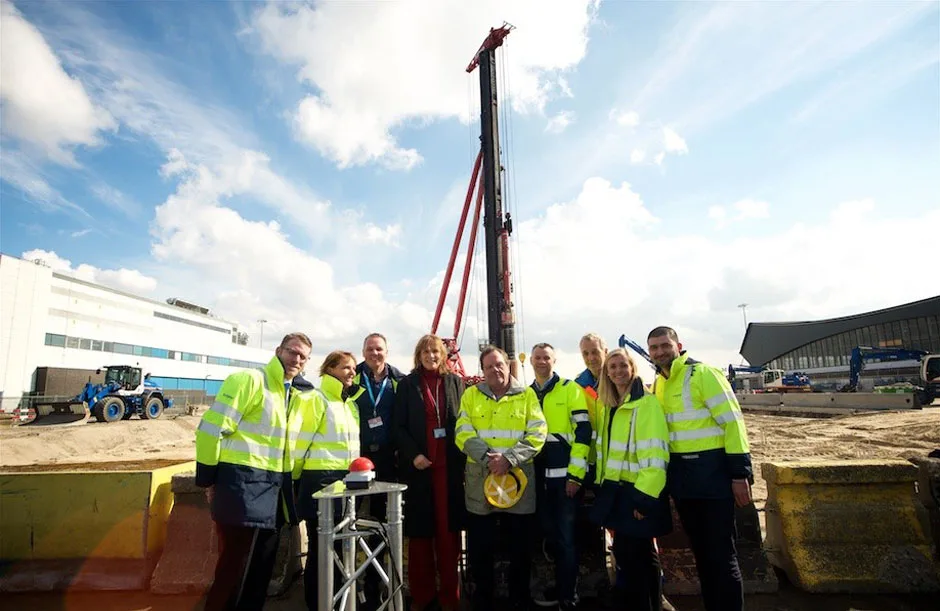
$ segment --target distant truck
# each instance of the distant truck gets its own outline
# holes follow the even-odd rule
[[[810,377],[800,372],[787,373],[780,369],[768,369],[761,367],[737,366],[729,365],[727,377],[735,391],[750,391],[760,393],[775,392],[779,393],[800,392],[812,392]]]
[[[105,367],[105,381],[101,384],[93,384],[89,381],[78,395],[67,401],[44,402],[39,398],[27,397],[14,413],[14,421],[20,425],[41,424],[79,424],[85,422],[92,416],[100,422],[112,422],[129,419],[135,415],[147,420],[159,418],[165,410],[173,405],[172,399],[165,397],[162,388],[151,380],[149,372],[145,376],[139,367],[118,365]]]

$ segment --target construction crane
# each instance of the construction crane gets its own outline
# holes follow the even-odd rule
[[[930,405],[940,394],[940,354],[931,354],[923,350],[915,350],[903,348],[887,348],[864,346],[857,346],[851,351],[849,370],[849,383],[841,388],[839,392],[857,392],[861,376],[867,362],[874,361],[885,362],[916,361],[920,368],[920,386],[915,386],[914,391],[919,403],[923,405]]]
[[[628,348],[628,347],[644,358],[655,370],[656,366],[647,352],[643,347],[634,341],[622,334],[618,343],[621,348]]]
[[[452,370],[469,381],[475,379],[467,374],[459,352],[459,335],[462,324],[475,243],[482,211],[485,242],[488,336],[481,344],[488,343],[503,349],[508,355],[513,369],[516,365],[515,317],[509,251],[509,238],[512,232],[512,220],[510,214],[504,214],[502,196],[498,114],[496,51],[514,27],[505,23],[500,28],[492,28],[465,70],[470,74],[479,67],[481,111],[481,146],[472,170],[470,181],[432,324],[431,332],[436,334],[447,295],[471,205],[475,199],[475,205],[452,337],[444,340]]]

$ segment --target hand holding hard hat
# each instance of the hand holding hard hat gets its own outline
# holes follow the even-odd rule
[[[492,473],[488,474],[484,481],[484,495],[488,502],[495,507],[501,509],[506,509],[510,508],[519,502],[527,485],[527,477],[520,468],[514,467],[506,473],[499,475]]]

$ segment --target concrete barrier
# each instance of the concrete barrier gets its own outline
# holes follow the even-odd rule
[[[784,570],[795,585],[809,592],[884,592],[888,593],[940,591],[940,580],[927,533],[925,511],[915,497],[916,467],[903,460],[765,463],[761,468],[768,490],[766,509],[766,549],[771,563]]]
[[[145,589],[164,544],[167,520],[173,503],[170,481],[173,474],[193,468],[193,462],[143,461],[138,463],[102,463],[94,465],[57,465],[54,471],[38,471],[28,468],[5,468],[0,477],[0,592],[15,592],[71,589],[114,590]]]
[[[929,517],[930,529],[935,550],[940,551],[940,458],[912,457],[908,460],[918,467],[918,496],[920,501],[926,509]]]
[[[777,393],[737,393],[736,396],[741,407],[748,406],[773,406],[781,404],[781,395]]]
[[[736,508],[735,515],[737,530],[736,546],[744,585],[744,591],[749,594],[777,592],[779,585],[777,579],[762,548],[761,528],[758,513],[755,506],[752,504],[743,508]],[[668,596],[698,595],[701,591],[700,584],[693,554],[686,534],[673,504],[672,504],[674,531],[669,535],[658,539],[661,563],[664,574],[664,594]]]
[[[212,520],[204,488],[196,487],[194,471],[175,474],[172,479],[172,488],[176,501],[168,521],[165,547],[150,581],[150,590],[157,594],[203,594],[212,583],[219,550],[215,524]],[[298,526],[282,529],[275,570],[269,589],[271,594],[283,591],[302,570],[300,555],[305,552],[306,541]]]
[[[913,393],[896,394],[884,393],[835,393],[833,397],[833,406],[838,407],[844,407],[865,410],[892,410],[915,409],[920,407],[915,403]]]

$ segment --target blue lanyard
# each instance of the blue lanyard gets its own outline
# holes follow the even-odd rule
[[[366,379],[366,388],[373,405],[373,414],[377,408],[377,407],[380,402],[388,384],[389,378],[387,374],[383,381],[377,398],[375,397],[373,392],[371,379]]]

